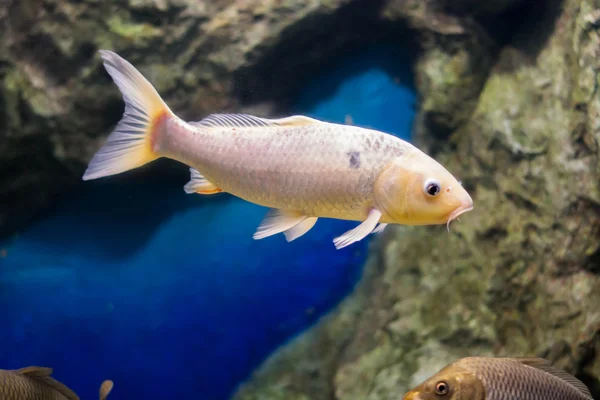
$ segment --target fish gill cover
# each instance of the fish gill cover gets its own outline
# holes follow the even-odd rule
[[[0,334],[2,368],[19,368],[26,365],[46,365],[55,368],[54,376],[68,385],[83,398],[94,398],[99,382],[108,377],[116,382],[111,400],[181,398],[225,399],[278,346],[307,328],[348,294],[360,278],[369,240],[365,240],[337,252],[331,239],[357,223],[320,219],[315,228],[298,240],[287,244],[282,234],[256,242],[251,237],[267,209],[227,195],[208,197],[184,194],[182,187],[188,179],[187,168],[157,177],[158,170],[174,162],[158,162],[137,174],[89,183],[81,191],[70,194],[56,211],[4,245],[5,256],[0,259],[0,292],[3,322]],[[356,53],[310,81],[299,95],[293,111],[333,122],[346,122],[387,131],[408,140],[414,112],[413,104],[415,96],[409,66],[394,46],[383,46]]]

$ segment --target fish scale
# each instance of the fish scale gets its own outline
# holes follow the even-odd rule
[[[8,400],[68,400],[68,398],[44,383],[29,377],[25,376],[14,371],[2,371],[1,375],[2,377],[0,387],[0,398]]]
[[[393,159],[400,156],[412,146],[393,136],[362,128],[323,123],[318,126],[276,127],[270,128],[192,127],[174,119],[168,127],[169,133],[161,145],[161,151],[188,163],[200,171],[206,178],[224,191],[231,192],[244,199],[268,207],[296,210],[305,215],[360,220],[364,219],[368,206],[372,203],[374,183],[382,168]],[[360,166],[351,166],[352,152],[359,154]]]
[[[48,368],[33,366],[16,370],[0,370],[0,399],[5,400],[79,400],[79,397],[69,388],[60,382],[51,377],[52,369]],[[107,380],[101,384],[99,394],[99,400],[106,400],[113,387],[113,381]]]
[[[575,387],[566,383],[559,378],[541,370],[510,359],[498,358],[470,357],[455,363],[476,375],[483,383],[487,393],[486,400],[589,400],[592,398],[585,395]]]

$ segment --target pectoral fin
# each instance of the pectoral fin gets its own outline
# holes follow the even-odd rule
[[[378,223],[382,215],[380,211],[376,209],[372,209],[369,213],[367,218],[365,221],[355,228],[334,239],[335,248],[340,249],[363,239],[373,231]]]
[[[307,217],[297,212],[284,210],[272,209],[266,215],[259,226],[253,237],[255,240],[261,239],[280,233],[287,231],[307,219]]]

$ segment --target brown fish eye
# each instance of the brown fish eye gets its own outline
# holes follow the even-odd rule
[[[431,196],[435,196],[439,193],[441,189],[439,184],[436,182],[431,181],[433,182],[427,182],[425,189],[427,194]]]
[[[436,384],[435,389],[437,395],[444,395],[448,393],[449,389],[449,388],[446,382],[441,381]]]

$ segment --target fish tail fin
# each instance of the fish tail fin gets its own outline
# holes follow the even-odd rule
[[[83,180],[89,180],[117,174],[133,169],[148,163],[160,157],[156,150],[158,137],[165,132],[166,121],[174,115],[149,81],[130,63],[115,53],[107,50],[100,50],[101,57],[104,61],[104,66],[121,92],[125,105],[125,112],[114,130],[108,137],[106,142],[96,153],[92,158],[83,176]]]
[[[101,400],[105,400],[112,390],[114,385],[113,381],[111,380],[106,380],[104,381],[103,381],[100,387],[99,394],[99,399]]]

